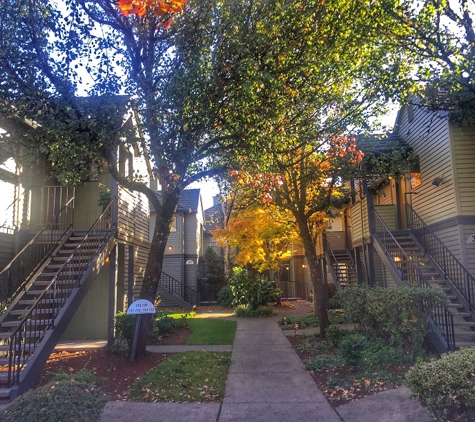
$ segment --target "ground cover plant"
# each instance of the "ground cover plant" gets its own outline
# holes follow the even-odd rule
[[[339,406],[374,393],[402,385],[405,373],[410,369],[409,360],[404,352],[383,344],[377,340],[370,340],[354,330],[342,330],[343,334],[337,345],[329,339],[322,339],[319,333],[309,336],[296,336],[289,339],[315,381],[333,407]]]
[[[228,320],[222,320],[206,318],[202,319],[198,318],[187,320],[187,326],[192,330],[192,334],[186,339],[186,344],[198,344],[203,345],[226,344],[228,345],[233,343],[236,327],[236,321]]]
[[[72,375],[60,375],[49,383],[36,389],[29,391],[12,402],[7,408],[0,412],[0,421],[20,421],[25,422],[48,421],[81,421],[95,422],[100,420],[102,411],[107,399],[96,385],[94,375],[85,371],[81,371]]]
[[[227,352],[187,352],[168,357],[164,362],[137,381],[131,389],[131,398],[138,401],[153,402],[220,402],[224,396],[225,383],[229,367],[231,354]]]

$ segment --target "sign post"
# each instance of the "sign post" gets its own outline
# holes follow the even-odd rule
[[[149,301],[144,299],[140,299],[133,302],[129,307],[127,311],[127,315],[135,315],[137,316],[136,320],[133,340],[132,344],[132,348],[130,357],[130,361],[134,362],[136,351],[141,322],[142,322],[142,315],[147,314],[154,314],[156,311],[154,305]]]

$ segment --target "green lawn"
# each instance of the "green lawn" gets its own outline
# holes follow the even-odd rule
[[[150,371],[133,385],[131,389],[131,398],[138,401],[153,402],[221,402],[224,396],[225,383],[230,362],[231,352],[187,352],[169,357],[154,369]]]
[[[201,319],[199,318],[187,319],[187,325],[194,333],[187,339],[186,344],[193,345],[211,345],[220,344],[229,345],[233,344],[236,327],[236,321],[230,320],[224,320],[205,318]]]

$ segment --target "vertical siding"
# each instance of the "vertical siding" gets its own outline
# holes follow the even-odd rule
[[[457,206],[454,191],[454,176],[452,168],[452,155],[449,132],[449,122],[443,113],[435,113],[419,107],[414,107],[414,121],[408,122],[407,113],[403,115],[398,128],[398,132],[409,145],[413,148],[414,152],[419,158],[421,174],[421,186],[415,190],[420,193],[412,196],[412,206],[428,225],[457,215]],[[437,187],[431,184],[436,177],[443,177],[444,183]]]
[[[369,230],[368,211],[367,202],[365,198],[362,199],[350,207],[348,215],[350,219],[351,229],[352,245],[353,247],[361,245],[363,242],[363,233],[366,239],[369,235]]]
[[[130,242],[149,242],[149,205],[148,201],[144,195],[137,192],[132,192],[122,187],[119,187],[118,221],[118,228],[119,238],[123,239]]]
[[[102,208],[98,206],[99,194],[102,190],[98,182],[88,182],[76,189],[74,213],[74,228],[81,230],[88,230],[99,216],[102,214]]]
[[[455,172],[454,176],[456,192],[458,196],[460,215],[475,215],[475,127],[460,127],[452,124],[451,129],[454,158]]]
[[[127,298],[128,291],[129,287],[129,283],[132,283],[133,300],[137,300],[139,297],[145,271],[148,255],[149,250],[144,247],[139,247],[135,246],[133,249],[133,258],[134,272],[133,279],[129,280],[129,247],[125,247],[124,276],[124,296],[123,301],[124,305],[124,309],[127,309],[129,305]]]

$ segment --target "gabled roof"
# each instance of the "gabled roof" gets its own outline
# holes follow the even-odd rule
[[[205,215],[205,222],[204,227],[206,231],[214,230],[219,227],[222,227],[224,218],[223,210],[222,209],[222,205],[219,203],[209,208],[204,211]]]
[[[200,189],[186,189],[181,193],[180,197],[176,212],[187,213],[197,213],[200,199]],[[156,195],[161,204],[162,198],[161,191],[157,191]],[[153,207],[151,203],[151,211],[157,211]]]

